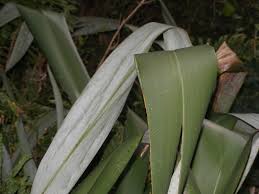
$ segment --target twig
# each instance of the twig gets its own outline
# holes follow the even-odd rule
[[[141,0],[138,4],[134,9],[135,10],[131,11],[129,15],[124,19],[123,20],[115,33],[112,38],[102,58],[100,62],[97,67],[98,67],[103,63],[113,46],[113,44],[120,32],[123,27],[134,15],[143,5],[147,5],[146,4],[151,2],[152,1]]]

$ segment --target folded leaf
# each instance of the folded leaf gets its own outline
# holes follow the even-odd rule
[[[211,47],[205,46],[182,49],[170,52],[155,52],[148,54],[136,55],[136,62],[138,69],[138,73],[143,93],[147,115],[150,134],[150,157],[151,167],[152,193],[167,193],[174,165],[176,159],[176,155],[181,133],[182,133],[180,171],[179,184],[174,193],[181,193],[188,175],[189,169],[198,139],[201,126],[203,120],[216,82],[217,70],[215,53]],[[156,77],[159,79],[154,79]]]
[[[87,167],[99,149],[109,133],[114,123],[118,117],[124,104],[130,89],[135,79],[136,75],[134,64],[133,55],[147,51],[156,37],[166,30],[172,28],[166,25],[154,23],[150,23],[137,30],[122,43],[117,48],[106,60],[93,77],[84,90],[81,95],[71,109],[53,140],[48,150],[42,160],[37,172],[31,193],[53,193],[58,191],[60,193],[68,193]],[[33,17],[35,13],[33,10]]]

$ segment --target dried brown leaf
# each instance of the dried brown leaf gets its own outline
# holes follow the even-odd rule
[[[241,66],[242,62],[233,50],[228,46],[226,42],[223,42],[221,46],[219,48],[216,53],[218,62],[218,65],[220,73],[226,72],[229,71],[235,71],[238,69],[240,69],[240,64]]]

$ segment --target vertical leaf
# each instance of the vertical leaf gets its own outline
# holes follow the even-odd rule
[[[205,46],[194,47],[168,52],[156,52],[148,54],[136,55],[136,61],[138,70],[138,74],[141,84],[147,113],[148,123],[150,131],[150,148],[152,188],[152,193],[167,193],[174,164],[176,159],[176,155],[182,128],[181,156],[179,185],[174,192],[181,193],[185,182],[187,178],[196,143],[197,143],[202,121],[205,115],[216,81],[217,70],[215,53],[211,47]],[[154,79],[155,76],[159,79]]]
[[[64,118],[64,112],[62,96],[59,89],[55,79],[49,67],[49,66],[47,67],[48,73],[52,87],[52,88],[54,95],[56,107],[57,119],[57,128],[59,128],[60,127],[62,122]]]

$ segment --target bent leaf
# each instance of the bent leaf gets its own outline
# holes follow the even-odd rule
[[[89,79],[89,76],[79,55],[69,32],[67,24],[63,15],[48,11],[37,11],[20,5],[16,5],[34,37],[38,41],[39,46],[46,56],[49,64],[57,82],[62,86],[65,91],[69,96],[71,101],[74,102],[79,96],[81,92],[86,85]]]
[[[170,26],[154,23],[150,23],[137,30],[122,43],[117,48],[106,60],[103,65],[99,68],[78,99],[71,109],[53,140],[48,150],[42,160],[38,169],[32,189],[32,193],[52,193],[58,191],[61,193],[68,193],[87,167],[99,149],[109,133],[114,123],[118,117],[124,104],[130,89],[135,79],[136,75],[134,64],[133,55],[147,51],[156,37],[166,30],[170,29]]]

